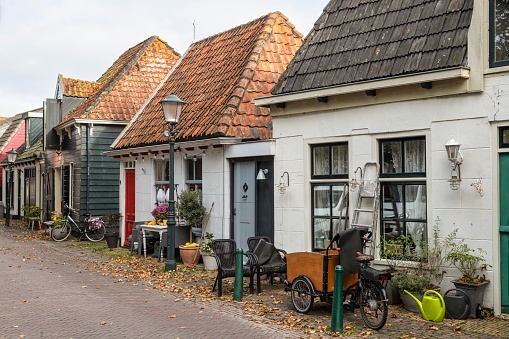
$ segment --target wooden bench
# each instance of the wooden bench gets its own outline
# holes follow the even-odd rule
[[[40,231],[41,229],[41,222],[40,217],[29,217],[29,225],[27,226],[31,227],[32,231],[34,230],[34,225],[35,227],[36,223],[39,228]]]

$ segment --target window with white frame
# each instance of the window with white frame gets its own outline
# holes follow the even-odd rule
[[[489,57],[490,67],[496,67],[509,65],[509,0],[490,0],[490,13],[489,18],[490,22],[489,39]]]
[[[313,249],[317,251],[326,248],[332,236],[341,230],[345,229],[348,221],[348,214],[345,197],[348,192],[348,144],[346,143],[336,143],[311,145],[311,198],[312,206],[311,215],[312,219]]]
[[[167,190],[169,186],[169,162],[168,160],[164,160],[156,159],[154,165],[155,163],[155,187],[156,197],[158,192],[160,188],[161,189],[166,193]]]
[[[395,239],[401,236],[410,237],[409,248],[405,249],[405,253],[411,256],[415,253],[419,253],[427,234],[427,203],[426,180],[426,144],[425,137],[416,137],[412,138],[388,139],[379,140],[381,196],[380,202],[381,206],[381,237],[386,240]]]

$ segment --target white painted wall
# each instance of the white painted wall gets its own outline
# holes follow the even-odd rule
[[[314,112],[311,108],[307,114],[274,116],[274,137],[276,141],[275,174],[276,179],[285,171],[290,172],[290,186],[282,196],[275,188],[275,215],[276,239],[284,249],[290,252],[311,250],[312,235],[311,230],[310,156],[309,144],[347,141],[349,145],[349,171],[351,180],[355,169],[368,161],[379,162],[378,139],[416,136],[426,136],[427,146],[428,236],[432,236],[432,226],[439,216],[440,236],[444,237],[455,228],[459,228],[458,237],[463,238],[474,248],[484,248],[488,253],[486,257],[489,264],[496,268],[499,260],[498,239],[498,213],[496,200],[498,196],[498,176],[493,180],[493,173],[497,173],[498,160],[492,151],[498,149],[496,131],[491,122],[505,121],[505,126],[509,126],[509,75],[494,75],[485,78],[485,92],[428,99],[389,103],[363,107]],[[444,145],[452,136],[460,143],[464,159],[461,169],[462,184],[458,191],[451,190],[447,181],[451,176],[451,164],[447,157]],[[485,305],[494,306],[495,290],[499,290],[498,274],[491,267],[486,275],[491,281],[485,295]],[[459,276],[459,272],[450,268],[442,286],[443,292],[452,287],[449,281]],[[484,195],[483,198],[472,184],[482,177]],[[355,196],[351,194],[350,207],[355,203]]]

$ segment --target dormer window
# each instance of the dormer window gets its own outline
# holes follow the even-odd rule
[[[490,67],[497,67],[509,65],[509,0],[490,0],[490,36],[489,59]]]

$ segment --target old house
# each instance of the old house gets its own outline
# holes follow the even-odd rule
[[[158,37],[153,36],[125,51],[95,83],[59,77],[54,99],[47,99],[44,117],[45,191],[45,200],[44,207],[48,214],[53,210],[60,211],[64,203],[80,211],[81,215],[88,213],[95,215],[102,215],[112,212],[118,212],[118,194],[119,166],[118,161],[104,156],[103,152],[109,149],[110,145],[179,59],[179,54]]]
[[[509,84],[509,42],[506,38],[509,27],[506,18],[509,7],[505,1],[442,0],[438,1],[345,1],[331,0],[300,50],[268,97],[255,100],[258,106],[271,108],[276,146],[275,159],[276,178],[288,171],[290,184],[285,195],[275,194],[275,230],[284,233],[282,246],[289,251],[312,250],[320,247],[317,239],[336,230],[340,222],[337,207],[342,192],[354,178],[359,179],[357,168],[370,161],[380,164],[380,218],[376,232],[376,245],[383,239],[398,234],[411,235],[416,243],[432,236],[433,225],[437,225],[442,238],[458,227],[458,235],[472,247],[487,250],[487,263],[492,266],[484,273],[490,281],[482,304],[495,307],[495,313],[509,312],[508,197],[508,153],[509,117],[507,88]],[[452,163],[444,145],[452,139],[459,143],[462,157]],[[441,288],[453,287],[448,281],[458,277],[458,271],[450,268]],[[355,203],[356,195],[350,192],[350,207]],[[377,264],[386,264],[378,257]]]
[[[157,205],[157,193],[160,188],[173,194],[174,188],[169,188],[168,159],[169,147],[164,132],[168,127],[165,121],[160,101],[173,93],[186,102],[177,128],[175,160],[175,191],[197,189],[201,191],[204,205],[212,213],[206,230],[218,238],[234,238],[239,246],[247,247],[246,237],[258,235],[276,236],[273,225],[273,167],[274,145],[272,141],[272,124],[268,109],[254,106],[254,98],[268,95],[301,44],[303,38],[283,14],[275,12],[240,26],[193,43],[175,67],[112,145],[113,150],[107,154],[121,161],[120,211],[129,217],[123,225],[122,236],[125,240],[131,232],[133,221],[152,220],[151,212]],[[260,172],[264,173],[265,180],[255,180]]]

